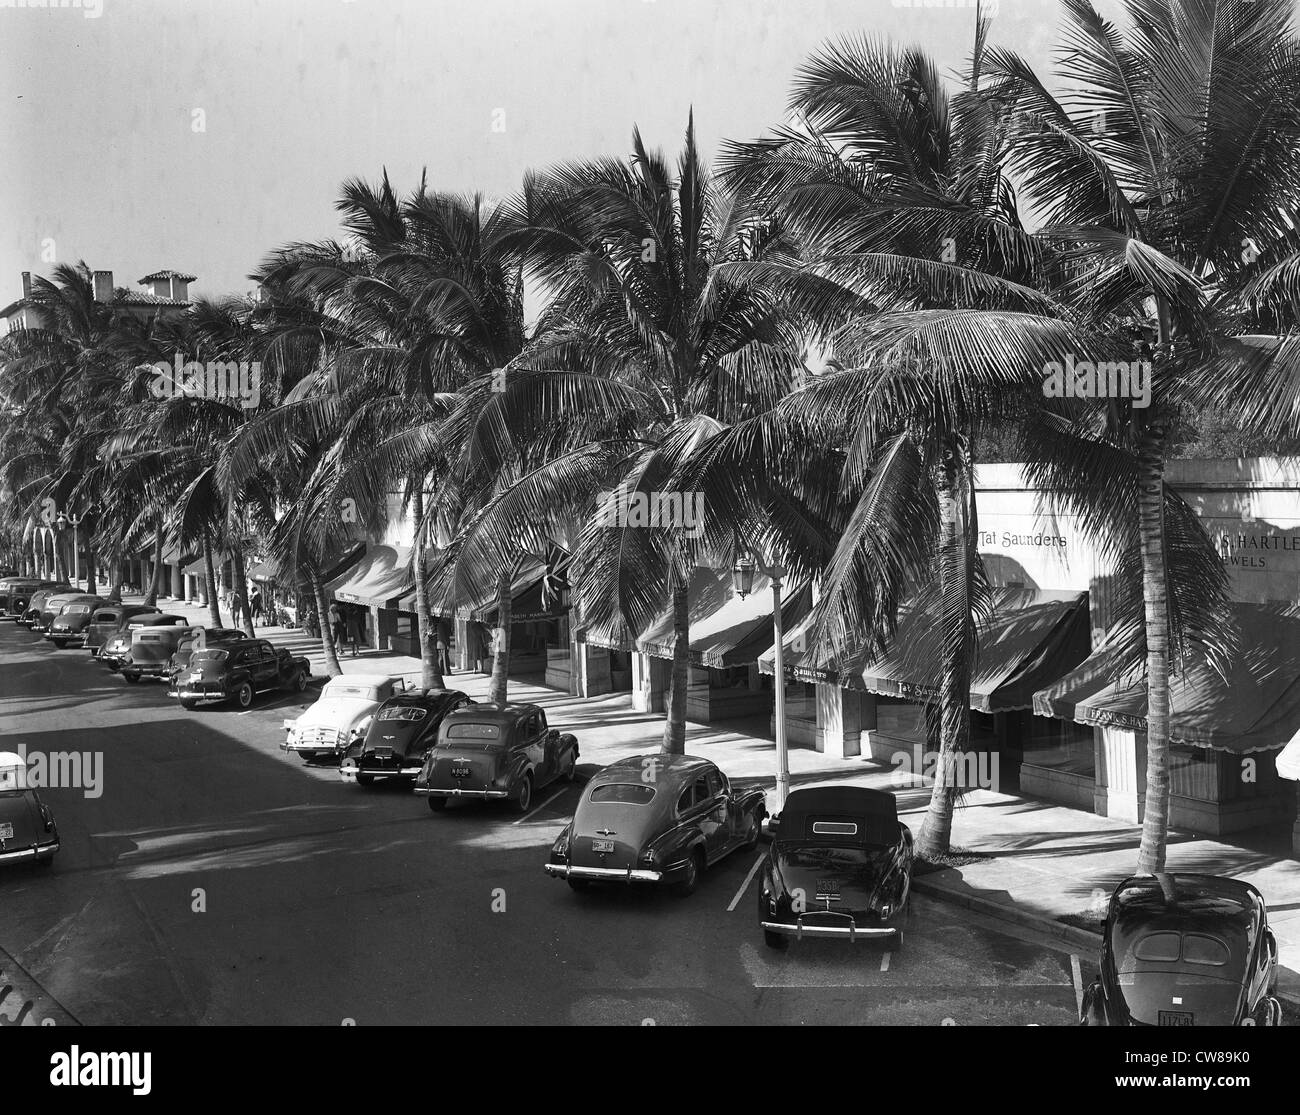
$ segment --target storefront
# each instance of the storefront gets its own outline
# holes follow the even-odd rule
[[[416,656],[420,654],[415,613],[401,607],[402,600],[414,587],[411,547],[367,544],[358,561],[326,584],[326,597],[343,610],[345,621],[350,618],[356,623],[362,646]]]

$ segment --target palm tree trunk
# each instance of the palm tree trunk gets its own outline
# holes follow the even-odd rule
[[[672,672],[665,725],[660,752],[666,755],[681,755],[685,753],[687,696],[689,681],[690,644],[689,623],[689,584],[683,579],[678,579],[673,588],[674,644]]]
[[[1138,511],[1142,553],[1142,568],[1147,654],[1147,763],[1144,818],[1138,863],[1138,873],[1156,873],[1164,870],[1169,817],[1169,737],[1170,715],[1168,595],[1165,558],[1163,482],[1163,431],[1158,425],[1144,425],[1138,447]]]
[[[445,681],[442,674],[437,645],[440,632],[440,622],[435,622],[429,606],[425,552],[426,529],[423,478],[417,478],[419,482],[414,485],[412,504],[415,543],[414,556],[414,570],[417,617],[417,629],[422,667],[422,686],[427,689],[445,689]]]
[[[235,621],[240,622],[244,633],[250,638],[256,638],[248,598],[246,568],[241,546],[237,541],[231,548],[231,555],[235,585],[236,599],[241,602],[242,607],[236,606],[242,614]]]
[[[124,582],[124,564],[121,554],[120,548],[114,550],[110,560],[110,576],[111,589],[109,599],[120,603]]]
[[[496,619],[493,640],[493,663],[489,686],[489,702],[503,704],[507,702],[508,673],[510,664],[512,611],[511,591],[513,578],[509,571],[499,574]]]
[[[164,542],[163,535],[163,525],[161,519],[157,523],[154,548],[152,573],[150,586],[144,604],[151,606],[155,606],[160,591],[162,574]]]
[[[969,601],[970,553],[965,531],[966,488],[958,472],[956,446],[951,447],[945,460],[939,493],[940,521],[941,662],[940,711],[940,747],[930,802],[917,842],[917,854],[929,858],[949,852],[960,761],[969,744],[969,699],[971,659],[970,605]]]
[[[89,532],[87,532],[86,543],[86,584],[87,592],[91,594],[97,594],[98,582],[97,569]]]
[[[207,599],[211,621],[214,628],[220,628],[222,624],[217,596],[216,574],[209,531],[205,527],[203,532],[202,545],[205,568],[205,594]]]
[[[329,618],[329,606],[325,591],[325,586],[317,571],[313,568],[310,573],[311,582],[319,626],[327,676],[332,677],[340,676],[342,672],[338,659]]]

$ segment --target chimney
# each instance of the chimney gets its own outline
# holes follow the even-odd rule
[[[109,271],[97,271],[93,272],[94,296],[95,301],[104,303],[111,302],[113,294],[113,273]]]
[[[176,300],[183,302],[188,301],[188,281],[174,277],[171,279],[172,287],[172,292],[171,297]]]
[[[22,295],[25,299],[31,295],[31,273],[27,271],[21,272],[22,286]]]

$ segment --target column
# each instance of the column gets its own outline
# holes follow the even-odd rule
[[[183,597],[183,580],[180,566],[178,562],[177,564],[170,566],[170,595],[175,598],[179,599]]]
[[[1293,825],[1292,836],[1292,848],[1296,858],[1300,860],[1300,781],[1295,782],[1296,810],[1296,818]]]
[[[664,712],[666,708],[666,696],[671,683],[672,667],[671,660],[655,658],[637,651],[632,653],[633,707],[639,711],[650,712]]]
[[[1096,814],[1138,824],[1143,820],[1147,758],[1145,733],[1102,727],[1095,732],[1096,782],[1094,789],[1094,810]]]
[[[389,634],[384,628],[380,608],[372,605],[369,609],[370,624],[373,634],[373,646],[376,650],[387,651],[391,649],[390,645]]]
[[[815,685],[817,730],[814,747],[817,751],[842,758],[861,755],[862,707],[859,694],[828,683],[819,683]],[[874,728],[874,698],[871,703],[871,723]]]

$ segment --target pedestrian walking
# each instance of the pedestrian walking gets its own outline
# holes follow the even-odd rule
[[[252,622],[255,628],[259,620],[263,619],[264,615],[264,602],[262,593],[259,587],[254,587],[250,601]]]
[[[346,619],[346,629],[347,639],[351,646],[353,658],[358,655],[358,647],[360,640],[360,626],[358,609],[349,607]]]
[[[331,632],[336,651],[342,648],[346,640],[347,632],[347,625],[343,618],[342,611],[337,603],[331,603],[329,610],[329,619]]]

